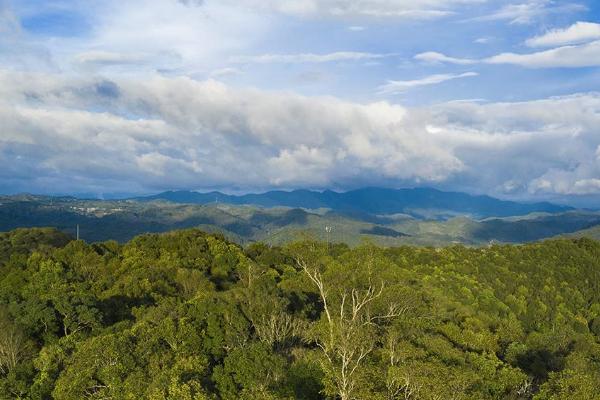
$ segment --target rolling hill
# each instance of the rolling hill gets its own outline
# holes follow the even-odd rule
[[[160,232],[195,227],[211,232],[220,232],[230,239],[242,244],[261,241],[273,244],[280,244],[296,239],[301,235],[308,234],[316,238],[355,245],[366,239],[384,246],[412,245],[439,246],[458,243],[475,246],[487,244],[493,241],[508,243],[523,243],[560,235],[573,234],[587,229],[592,231],[600,226],[600,213],[576,210],[479,219],[457,212],[455,206],[456,217],[446,213],[443,219],[438,212],[434,218],[424,218],[422,214],[440,211],[423,208],[419,217],[405,213],[385,214],[373,214],[358,210],[339,211],[328,208],[308,209],[278,206],[271,207],[217,203],[201,204],[183,204],[161,200],[145,201],[131,200],[106,201],[100,200],[83,200],[70,197],[55,198],[40,196],[24,195],[0,197],[0,231],[7,231],[21,227],[54,227],[74,236],[79,224],[81,238],[91,242],[109,240],[124,242],[139,234],[149,232]],[[369,206],[364,202],[364,208],[382,210],[383,206]],[[325,227],[331,227],[331,232],[325,233]]]

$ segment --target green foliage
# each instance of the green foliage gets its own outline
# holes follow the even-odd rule
[[[239,394],[243,393],[245,397],[251,398],[250,394],[261,394],[261,397],[266,396],[271,390],[276,389],[283,379],[284,375],[285,359],[281,356],[273,353],[270,347],[263,343],[253,343],[248,346],[238,348],[230,352],[225,358],[222,366],[218,366],[215,370],[213,376],[222,398],[227,400],[232,399],[237,399]]]
[[[356,248],[306,241],[279,248],[257,243],[244,249],[221,236],[193,230],[139,236],[124,245],[113,242],[91,244],[71,241],[52,229],[19,230],[0,235],[0,399],[136,399],[165,400],[259,399],[518,400],[600,400],[600,243],[588,239],[556,240],[519,246],[424,248],[409,247],[381,248],[367,243]]]

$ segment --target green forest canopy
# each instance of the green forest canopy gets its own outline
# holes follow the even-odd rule
[[[113,242],[91,244],[73,240],[53,229],[21,229],[0,235],[0,399],[140,399],[163,400],[236,399],[441,399],[553,399],[586,400],[600,399],[600,243],[589,239],[555,240],[516,246],[425,248],[410,247],[380,248],[366,243],[356,248],[306,241],[275,248],[259,243],[243,248],[216,235],[193,230],[139,236],[124,245]]]

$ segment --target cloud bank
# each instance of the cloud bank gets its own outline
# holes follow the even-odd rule
[[[0,142],[1,181],[5,183],[5,190],[18,191],[153,191],[176,188],[196,189],[233,188],[256,190],[279,187],[348,188],[369,184],[396,185],[434,184],[501,194],[600,194],[597,178],[600,174],[600,94],[591,93],[520,103],[481,104],[469,102],[454,102],[430,107],[408,108],[383,102],[360,104],[329,97],[306,97],[288,93],[232,88],[218,82],[156,76],[143,80],[64,77],[59,75],[4,72],[0,73],[0,118],[4,124]]]

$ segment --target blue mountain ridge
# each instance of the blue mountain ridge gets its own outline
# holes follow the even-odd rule
[[[237,205],[253,205],[265,207],[273,207],[280,206],[312,209],[327,208],[338,212],[349,213],[386,215],[402,213],[412,215],[418,214],[424,210],[435,210],[458,215],[469,215],[479,218],[519,216],[536,212],[557,213],[573,210],[575,208],[545,202],[525,203],[503,200],[484,195],[474,195],[458,192],[448,192],[430,188],[416,188],[394,189],[370,187],[346,192],[300,190],[286,191],[277,190],[258,194],[230,195],[215,191],[206,193],[191,191],[168,191],[150,196],[136,198],[133,200],[144,201],[164,200],[176,203],[195,204],[207,204],[216,202]]]

